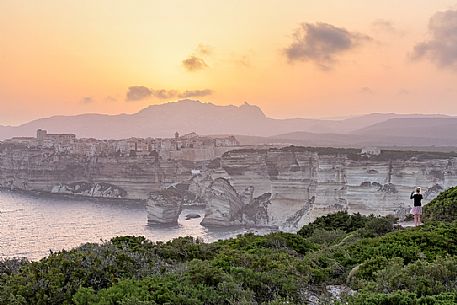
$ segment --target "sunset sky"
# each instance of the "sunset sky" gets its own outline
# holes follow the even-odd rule
[[[200,0],[91,1],[42,0],[38,1],[0,0],[0,125],[19,124],[35,118],[61,114],[75,114],[92,112],[112,114],[136,112],[145,107],[187,97],[220,105],[248,103],[258,105],[269,117],[335,117],[375,112],[420,113],[440,113],[457,115],[457,0],[390,0],[378,1],[356,0],[276,0]]]

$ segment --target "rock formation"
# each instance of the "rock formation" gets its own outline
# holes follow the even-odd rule
[[[396,156],[384,160],[364,158],[342,154],[317,154],[300,147],[293,148],[262,150],[238,150],[225,153],[220,161],[221,167],[212,173],[213,177],[223,177],[228,180],[244,203],[242,223],[248,225],[260,225],[277,226],[283,230],[294,230],[322,215],[342,210],[350,213],[377,214],[381,215],[394,214],[401,217],[411,204],[408,194],[417,186],[422,186],[425,203],[433,199],[440,190],[457,185],[457,159],[453,157],[446,159],[426,157],[421,159],[414,157],[404,161],[402,152],[396,152]],[[262,198],[263,205],[248,210],[256,202],[251,198]],[[258,211],[254,222],[247,212]]]
[[[279,149],[245,149],[226,152],[219,159],[194,162],[184,160],[164,159],[154,155],[121,157],[117,156],[105,156],[89,157],[64,153],[57,153],[50,149],[17,148],[0,146],[0,187],[43,192],[72,194],[94,197],[137,199],[147,199],[151,223],[175,223],[183,205],[194,204],[207,205],[207,211],[202,223],[209,225],[276,226],[283,230],[293,231],[319,216],[340,210],[381,215],[396,213],[401,217],[411,204],[409,194],[417,185],[422,187],[425,204],[434,198],[440,191],[457,184],[457,157],[453,154],[388,151],[378,156],[362,156],[349,149],[289,147]]]
[[[218,226],[237,225],[242,225],[243,206],[244,204],[243,200],[232,186],[227,179],[221,178],[217,178],[212,183],[207,190],[205,195],[207,202],[207,206],[204,219],[202,221],[202,225]]]
[[[258,197],[253,198],[253,187],[247,188],[243,193],[239,194],[227,179],[223,178],[216,178],[208,188],[205,194],[207,205],[204,218],[202,224],[208,226],[225,226],[230,225],[234,226],[265,227],[271,227],[270,220],[270,216],[268,212],[268,207],[271,203],[271,193],[265,193]]]
[[[64,194],[68,194],[84,196],[91,197],[116,198],[125,198],[128,193],[124,190],[114,185],[107,183],[97,183],[79,182],[69,183],[70,184],[60,183],[51,188],[51,193]]]
[[[148,214],[148,223],[153,224],[177,224],[178,218],[181,212],[182,208],[183,198],[180,192],[179,192],[174,188],[170,188],[164,190],[151,193],[148,199],[146,206]]]
[[[318,154],[306,151],[266,150],[239,150],[225,153],[221,160],[222,171],[216,172],[216,175],[226,176],[238,194],[245,194],[249,190],[249,199],[244,195],[245,204],[243,224],[262,226],[266,225],[279,227],[284,230],[294,230],[307,220],[302,216],[298,220],[290,217],[301,213],[307,215],[304,211],[310,209],[310,205],[315,195],[318,164]]]
[[[193,177],[188,181],[175,184],[165,189],[159,191],[155,191],[150,193],[146,203],[146,207],[148,212],[148,222],[154,224],[176,224],[179,216],[184,205],[206,205],[207,201],[206,193],[212,182],[211,177],[199,175]]]

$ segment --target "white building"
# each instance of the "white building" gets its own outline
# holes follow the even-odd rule
[[[381,154],[381,150],[377,147],[365,147],[361,149],[361,154],[370,155],[376,156]]]

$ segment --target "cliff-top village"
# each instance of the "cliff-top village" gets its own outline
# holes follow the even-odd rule
[[[107,156],[111,155],[124,156],[146,156],[158,153],[161,158],[178,158],[197,160],[211,158],[221,154],[216,151],[226,152],[227,148],[232,149],[240,145],[235,136],[217,137],[200,136],[193,132],[188,134],[182,135],[176,132],[173,138],[132,138],[117,140],[103,140],[91,138],[77,138],[75,134],[52,134],[43,129],[38,129],[35,137],[15,137],[0,142],[3,145],[15,147],[34,148],[51,149],[58,153],[64,153],[88,156]],[[185,153],[192,152],[192,156]]]

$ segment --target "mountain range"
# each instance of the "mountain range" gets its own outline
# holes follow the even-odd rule
[[[304,118],[276,119],[267,117],[259,107],[245,103],[240,106],[223,106],[188,99],[157,105],[152,105],[134,114],[107,115],[103,114],[87,114],[68,116],[56,116],[38,119],[18,126],[0,126],[0,140],[17,136],[34,136],[39,128],[47,130],[51,133],[74,133],[80,138],[118,139],[133,137],[172,137],[177,130],[181,134],[193,132],[203,135],[230,134],[237,135],[241,142],[245,144],[284,143],[304,145],[331,146],[358,146],[369,145],[390,146],[394,145],[403,146],[457,146],[457,117],[435,114],[417,114],[376,113],[341,119],[310,119]]]

